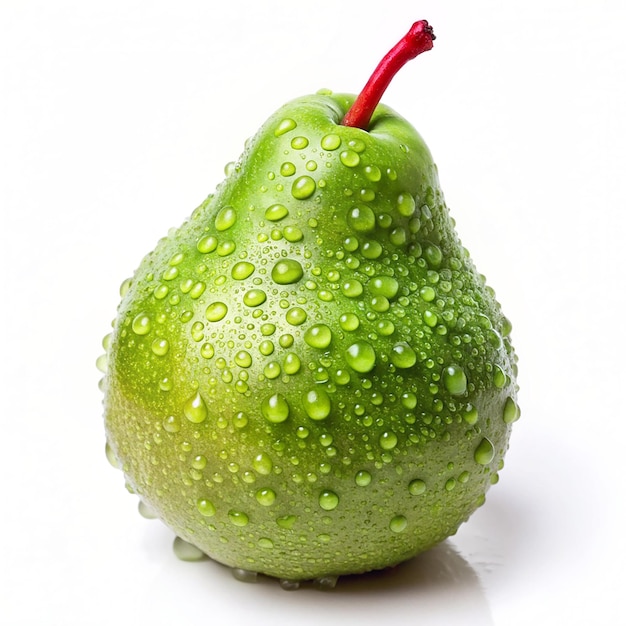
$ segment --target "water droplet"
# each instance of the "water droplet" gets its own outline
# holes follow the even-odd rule
[[[389,527],[392,532],[399,533],[403,532],[407,526],[407,519],[402,515],[396,515],[390,520]]]
[[[263,506],[271,506],[275,502],[276,494],[272,489],[264,488],[257,491],[255,495],[257,502]]]
[[[346,313],[341,315],[339,319],[339,323],[342,329],[349,332],[355,331],[360,325],[360,321],[357,315],[353,313]]]
[[[430,242],[424,249],[423,255],[429,264],[433,267],[439,267],[443,259],[443,255],[441,249],[436,245]]]
[[[165,418],[162,423],[163,427],[166,432],[173,433],[179,432],[181,427],[181,423],[179,417],[172,415]]]
[[[271,355],[274,351],[275,347],[272,341],[268,340],[263,340],[259,345],[259,350],[262,355],[267,356]]]
[[[203,358],[207,359],[211,359],[214,355],[214,349],[213,345],[209,343],[206,343],[201,346],[200,353]]]
[[[282,423],[289,417],[289,406],[285,398],[280,394],[273,394],[265,399],[262,403],[261,408],[262,413],[266,420],[272,423]]]
[[[341,144],[341,138],[336,134],[327,134],[322,138],[321,143],[321,147],[325,150],[332,151],[337,149]]]
[[[206,317],[208,321],[212,322],[216,322],[222,320],[226,316],[228,309],[224,303],[220,302],[213,302],[207,307],[206,312]]]
[[[304,337],[305,342],[312,347],[322,349],[327,347],[330,345],[332,338],[332,333],[329,327],[324,324],[315,324],[306,330]]]
[[[141,336],[149,333],[151,329],[152,325],[151,320],[148,315],[144,313],[140,313],[133,319],[132,324],[132,329],[134,333]]]
[[[395,448],[398,442],[397,435],[392,431],[385,431],[380,435],[379,439],[379,443],[380,447],[384,450],[391,450]]]
[[[365,241],[361,246],[361,253],[365,258],[369,260],[373,260],[378,259],[381,255],[383,251],[382,245],[377,241]]]
[[[303,399],[303,406],[305,411],[310,418],[317,421],[325,419],[331,414],[331,400],[329,395],[324,389],[312,389],[306,393]]]
[[[224,206],[218,213],[215,219],[215,226],[216,230],[220,231],[224,231],[230,228],[235,224],[237,217],[235,210],[232,206]]]
[[[367,179],[373,182],[377,182],[381,180],[382,174],[380,168],[374,165],[370,165],[365,167],[363,171]]]
[[[251,289],[245,293],[243,297],[243,301],[245,305],[250,307],[254,307],[258,306],[262,304],[266,301],[266,294],[263,290],[259,289]]]
[[[321,508],[327,511],[333,510],[338,506],[339,502],[339,498],[335,492],[329,490],[325,490],[320,493],[318,501]]]
[[[340,160],[342,164],[349,168],[353,168],[359,165],[360,161],[360,157],[358,153],[353,150],[345,150],[340,153]]]
[[[197,547],[179,537],[176,537],[173,543],[173,550],[175,555],[179,560],[187,562],[194,562],[202,560],[206,558],[206,555]]]
[[[390,357],[393,364],[398,368],[405,369],[413,367],[417,360],[417,355],[408,343],[402,342],[395,345],[392,349]]]
[[[197,500],[196,506],[198,510],[203,516],[207,517],[211,517],[215,515],[216,509],[213,503],[206,499],[202,498]]]
[[[436,293],[433,288],[429,286],[424,286],[420,291],[420,297],[426,302],[431,302],[436,298]]]
[[[277,222],[286,217],[289,213],[288,208],[281,204],[274,204],[267,208],[264,215],[266,219],[273,222]]]
[[[520,411],[518,406],[514,400],[510,397],[508,397],[505,402],[503,413],[503,418],[504,422],[508,424],[514,422],[518,420],[520,416]]]
[[[152,344],[151,347],[153,353],[158,356],[164,356],[169,350],[169,342],[165,339],[155,339]]]
[[[495,386],[500,389],[504,387],[506,383],[506,375],[500,366],[496,365],[494,368],[493,377],[493,381]]]
[[[407,240],[407,235],[406,230],[402,227],[398,227],[393,229],[389,235],[390,242],[396,246],[401,246],[405,244]]]
[[[408,487],[410,495],[419,495],[423,494],[426,490],[426,484],[423,480],[419,479],[415,479],[410,482]]]
[[[396,296],[399,288],[399,284],[397,280],[389,276],[377,276],[369,280],[368,287],[373,296],[383,296],[390,299]]]
[[[363,293],[363,286],[361,282],[355,279],[351,279],[343,283],[341,287],[342,292],[346,297],[355,298],[359,296]]]
[[[283,230],[283,235],[286,240],[292,243],[297,242],[302,240],[304,236],[302,231],[298,227],[294,226],[286,226]]]
[[[296,150],[301,150],[306,148],[309,144],[309,140],[305,137],[301,136],[296,136],[291,141],[291,147]]]
[[[422,315],[422,318],[428,327],[433,328],[438,324],[438,318],[437,314],[429,310],[425,310]]]
[[[282,285],[297,283],[303,276],[303,269],[301,265],[298,261],[291,259],[284,259],[275,264],[272,270],[271,276],[275,283]]]
[[[252,358],[250,354],[245,350],[241,350],[235,355],[234,360],[237,365],[241,367],[248,368],[252,363]]]
[[[300,369],[301,365],[301,361],[297,354],[293,353],[289,353],[284,356],[283,362],[283,368],[286,374],[293,375],[297,373]]]
[[[108,355],[106,354],[101,354],[96,360],[96,367],[99,371],[103,373],[107,373],[108,365]]]
[[[288,530],[292,529],[297,519],[295,515],[288,515],[277,518],[276,521],[277,525],[282,528]]]
[[[291,191],[292,196],[297,199],[302,200],[309,198],[316,191],[316,184],[313,178],[305,175],[297,178],[293,183]]]
[[[255,270],[255,266],[251,263],[242,261],[235,264],[231,271],[231,275],[233,279],[238,280],[243,280],[249,277]]]
[[[193,423],[201,423],[207,418],[208,414],[207,406],[198,391],[195,395],[186,402],[183,408],[184,414],[189,421]]]
[[[258,544],[260,548],[267,549],[272,549],[274,546],[274,542],[269,538],[268,538],[263,537],[258,540]]]
[[[477,463],[481,465],[488,465],[493,459],[495,455],[495,450],[493,445],[491,441],[487,438],[483,438],[475,450],[474,454],[474,458]]]
[[[365,470],[361,470],[356,473],[355,478],[355,482],[357,486],[363,487],[367,486],[371,483],[372,477],[369,472]]]
[[[307,314],[302,308],[298,307],[292,307],[286,314],[286,321],[290,324],[296,326],[300,325],[305,322],[307,318]]]
[[[293,163],[289,162],[283,162],[280,168],[280,174],[285,177],[288,177],[293,175],[296,171],[296,167]]]
[[[477,423],[478,419],[478,412],[477,408],[470,404],[468,404],[463,414],[463,418],[467,424],[473,425]]]
[[[232,524],[238,527],[243,527],[247,525],[249,521],[248,516],[244,512],[233,510],[228,511],[228,518]]]
[[[359,373],[366,373],[370,371],[374,368],[376,361],[376,354],[373,347],[368,343],[364,341],[357,341],[348,348],[345,353],[346,363],[355,371]]]
[[[218,242],[217,238],[212,235],[204,236],[198,241],[197,246],[198,251],[205,254],[212,252],[217,248]]]
[[[357,232],[362,233],[372,231],[376,225],[376,217],[374,211],[369,207],[365,205],[358,205],[360,206],[353,207],[348,214],[347,219],[348,225]]]
[[[284,118],[278,125],[274,132],[275,137],[279,137],[292,130],[296,128],[298,124],[294,120],[289,118]]]
[[[456,365],[450,365],[443,370],[443,378],[444,384],[449,393],[456,396],[464,395],[467,390],[467,378],[463,369]]]
[[[392,335],[395,331],[395,325],[389,320],[380,320],[377,324],[377,329],[378,333],[382,336],[388,336]]]
[[[260,453],[254,458],[253,463],[253,467],[256,472],[262,475],[269,475],[272,471],[273,467],[273,463],[270,457],[265,453]]]
[[[121,469],[121,464],[117,458],[111,447],[107,442],[105,446],[105,454],[107,459],[111,466],[117,469]]]
[[[140,500],[138,504],[138,511],[141,516],[146,519],[157,519],[158,516],[155,510],[149,505],[142,500]]]
[[[397,201],[397,208],[399,213],[404,217],[411,217],[415,211],[415,199],[409,193],[403,193],[398,196]]]

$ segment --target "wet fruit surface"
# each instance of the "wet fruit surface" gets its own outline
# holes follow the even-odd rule
[[[217,560],[236,568],[296,580],[359,572],[395,564],[450,536],[482,502],[502,466],[512,424],[518,419],[515,356],[509,340],[510,325],[458,239],[442,195],[429,151],[414,130],[388,108],[378,107],[368,132],[340,124],[354,97],[323,93],[294,101],[275,113],[248,144],[239,162],[228,167],[228,177],[179,229],[171,232],[143,261],[132,279],[125,282],[114,331],[105,341],[106,357],[101,360],[109,457],[124,471],[129,487],[183,539]]]

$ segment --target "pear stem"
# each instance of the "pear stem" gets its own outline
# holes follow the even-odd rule
[[[398,71],[409,61],[423,52],[432,49],[435,36],[432,28],[425,19],[414,23],[408,32],[383,58],[343,119],[342,125],[359,128],[367,130],[374,111],[391,81]]]

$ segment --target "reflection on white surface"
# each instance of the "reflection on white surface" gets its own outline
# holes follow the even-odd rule
[[[178,606],[182,609],[181,618],[188,614],[219,614],[235,623],[261,625],[291,623],[296,615],[298,626],[313,624],[386,624],[393,620],[405,623],[409,617],[413,623],[437,626],[474,625],[493,626],[490,608],[477,573],[448,540],[428,551],[395,567],[366,574],[341,577],[334,589],[322,591],[309,584],[303,584],[297,591],[289,592],[281,588],[277,580],[259,576],[257,584],[248,584],[237,581],[225,567],[209,559],[193,563],[179,561],[171,554],[163,563],[159,574],[151,583],[151,601],[162,602],[164,611],[170,610],[174,589]],[[164,553],[164,528],[149,538],[150,546],[143,547]]]

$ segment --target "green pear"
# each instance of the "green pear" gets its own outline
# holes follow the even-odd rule
[[[108,453],[124,471],[128,485],[177,535],[217,561],[235,568],[295,581],[331,577],[383,568],[403,561],[451,536],[482,502],[502,466],[513,422],[518,418],[515,353],[510,342],[510,324],[458,238],[444,199],[431,153],[408,121],[377,101],[391,78],[405,61],[432,47],[432,29],[422,20],[388,53],[359,97],[322,92],[288,102],[266,121],[222,182],[182,226],[161,240],[124,285],[113,332],[105,338],[103,393]]]

